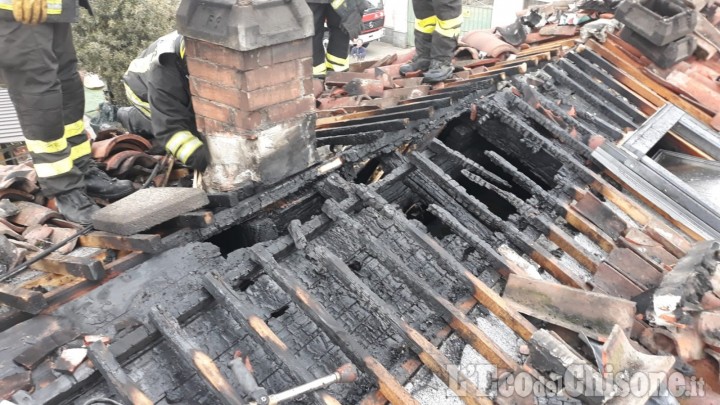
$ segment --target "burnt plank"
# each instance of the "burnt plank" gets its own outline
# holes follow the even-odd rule
[[[409,119],[404,118],[402,119],[397,119],[354,125],[349,125],[336,128],[320,129],[316,131],[316,137],[320,138],[330,136],[335,136],[352,134],[362,132],[367,132],[379,130],[390,131],[398,131],[407,128],[410,122]]]
[[[30,370],[34,368],[48,356],[48,355],[59,347],[73,340],[80,335],[77,331],[69,329],[62,329],[44,337],[30,347],[25,350],[13,359],[14,362]]]
[[[613,240],[617,240],[620,236],[624,234],[628,227],[628,225],[608,207],[604,204],[596,197],[591,193],[587,192],[578,197],[571,205],[571,206],[610,236]]]
[[[357,193],[361,199],[372,206],[379,212],[392,221],[407,234],[427,252],[433,255],[441,266],[449,272],[457,275],[460,280],[465,280],[471,287],[478,302],[487,308],[502,320],[522,338],[528,340],[536,330],[534,326],[516,311],[508,306],[502,298],[473,274],[469,270],[438,243],[434,238],[422,231],[394,208],[378,194],[371,191],[364,187],[356,186]],[[498,357],[503,357],[503,353],[497,353]]]
[[[214,220],[214,214],[210,211],[195,211],[178,216],[163,224],[160,226],[176,229],[188,228],[193,229],[205,228],[211,225]]]
[[[0,400],[9,400],[14,393],[20,390],[29,390],[33,387],[33,383],[30,371],[22,371],[0,379]]]
[[[151,253],[156,252],[160,248],[161,240],[160,235],[150,234],[138,234],[130,236],[122,236],[106,232],[96,231],[79,237],[79,244],[83,246],[128,251],[138,251]]]
[[[106,272],[102,262],[91,256],[78,256],[62,255],[55,253],[31,265],[31,269],[48,273],[64,275],[70,275],[92,281],[102,280],[105,276]]]
[[[237,296],[234,290],[216,273],[211,273],[205,276],[203,283],[204,287],[230,314],[237,322],[248,330],[255,342],[274,355],[285,367],[296,384],[301,385],[315,380],[312,374],[307,370],[307,366],[301,363],[299,359],[295,357],[285,344],[270,328],[262,318],[258,315],[259,311],[250,303],[241,301]],[[337,405],[341,404],[325,390],[312,392],[316,404]]]
[[[416,120],[430,118],[434,115],[434,109],[431,107],[412,109],[396,112],[386,112],[386,110],[381,110],[376,115],[342,121],[323,124],[322,126],[318,127],[318,130],[350,126],[356,126],[379,122],[389,121],[401,119],[405,119]]]
[[[664,274],[652,266],[630,249],[624,248],[617,248],[610,253],[607,258],[607,262],[613,267],[644,290],[659,286]]]
[[[402,279],[414,293],[426,301],[427,305],[438,313],[460,336],[489,361],[500,368],[515,370],[518,365],[508,356],[483,332],[459,310],[453,304],[433,290],[426,282],[419,278],[414,273],[397,254],[385,248],[379,240],[346,213],[341,210],[336,202],[328,199],[323,207],[323,211],[332,219],[346,227],[348,236],[355,237],[361,242],[368,253],[375,258],[385,267]]]
[[[343,328],[341,323],[334,318],[293,276],[279,264],[275,260],[271,253],[265,249],[256,245],[250,251],[255,261],[262,266],[270,277],[284,290],[331,339],[345,354],[348,358],[366,373],[375,378],[383,395],[394,405],[406,404],[419,405],[416,401],[384,366],[375,359],[355,338]]]
[[[207,388],[225,405],[244,405],[245,403],[209,356],[197,347],[188,334],[180,327],[179,323],[164,310],[156,306],[149,313],[150,319],[164,337],[169,345],[187,367],[194,370],[204,383]]]
[[[630,299],[642,293],[642,289],[614,268],[604,262],[601,262],[595,274],[594,274],[592,283],[595,287],[594,291],[603,292],[609,295],[626,299]]]
[[[90,345],[88,354],[93,363],[94,367],[101,373],[111,389],[120,399],[124,403],[136,405],[150,405],[154,403],[147,396],[125,372],[122,367],[104,344],[99,340]]]
[[[365,144],[379,140],[384,135],[384,131],[377,130],[375,131],[352,134],[336,136],[329,136],[316,139],[316,146],[335,145],[354,145]]]
[[[26,313],[33,314],[37,314],[48,305],[42,293],[2,283],[0,283],[0,303],[2,303]]]
[[[323,247],[319,247],[316,251],[325,267],[331,269],[344,286],[359,296],[376,312],[392,325],[395,330],[401,335],[407,344],[419,357],[424,364],[449,387],[454,390],[463,401],[468,404],[488,404],[492,403],[464,373],[460,372],[453,376],[449,371],[453,365],[448,358],[419,332],[402,319],[400,315],[374,292],[338,257]]]

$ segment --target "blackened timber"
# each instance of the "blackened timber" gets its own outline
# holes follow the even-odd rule
[[[0,303],[4,304],[29,314],[37,314],[43,310],[48,305],[42,293],[2,283],[0,283]]]
[[[183,214],[161,225],[163,227],[167,227],[171,229],[189,228],[194,229],[204,228],[210,226],[214,220],[214,216],[212,212],[203,210],[204,211],[197,211]]]
[[[492,228],[503,233],[510,241],[544,268],[558,280],[566,285],[587,290],[585,283],[566,270],[551,253],[531,240],[511,223],[504,221],[491,212],[488,207],[466,192],[464,188],[446,174],[431,161],[422,155],[414,152],[409,155],[411,162],[430,177],[434,183],[438,185],[460,202],[463,207]]]
[[[276,357],[285,367],[289,371],[289,375],[298,386],[316,380],[308,370],[306,365],[302,364],[289,350],[287,346],[270,328],[262,318],[258,315],[259,311],[249,302],[242,302],[231,287],[216,273],[212,272],[204,277],[203,286],[230,314],[235,321],[249,331],[254,341]],[[337,399],[333,398],[326,390],[319,390],[312,393],[316,403],[328,405],[340,405]]]
[[[80,245],[92,247],[118,250],[147,252],[151,253],[155,252],[159,249],[161,240],[160,236],[155,234],[140,234],[129,236],[122,236],[115,234],[99,231],[95,231],[88,234],[80,236],[78,240]]]
[[[581,70],[571,62],[565,59],[561,59],[559,62],[560,67],[572,78],[581,84],[587,87],[594,94],[603,96],[603,99],[608,101],[630,117],[637,124],[642,124],[646,118],[633,106],[629,104],[621,98],[609,92],[607,88],[600,84],[587,74]]]
[[[531,106],[521,98],[516,96],[509,92],[505,92],[504,94],[509,104],[519,110],[522,114],[536,122],[550,132],[556,140],[564,144],[580,156],[588,158],[591,152],[590,148],[576,139],[572,137],[570,133],[551,120]]]
[[[547,72],[560,84],[568,87],[579,96],[586,100],[590,104],[595,106],[618,125],[622,127],[637,128],[637,125],[630,119],[626,113],[614,109],[607,105],[607,104],[570,78],[567,74],[551,64],[547,64],[544,69]]]
[[[357,124],[358,125],[347,125],[335,128],[322,129],[316,130],[316,137],[319,138],[331,136],[335,136],[346,135],[363,132],[369,132],[379,130],[383,130],[387,132],[392,131],[399,131],[408,127],[410,120],[406,118],[400,118],[388,120]],[[343,124],[349,123],[349,121]]]
[[[362,200],[386,217],[391,220],[417,243],[423,247],[425,251],[432,254],[443,268],[450,273],[456,275],[458,279],[467,281],[472,288],[477,301],[487,308],[502,320],[522,338],[528,340],[536,329],[524,318],[505,304],[504,300],[480,280],[427,233],[423,232],[413,224],[403,215],[393,208],[380,195],[360,186],[356,186],[357,193]],[[504,353],[500,352],[497,357],[503,357]]]
[[[462,174],[471,181],[494,192],[502,197],[516,208],[531,225],[559,247],[566,253],[572,257],[589,270],[594,273],[598,266],[598,262],[591,258],[589,254],[573,240],[573,238],[555,224],[553,220],[524,201],[510,192],[501,189],[479,177],[463,169]]]
[[[328,199],[323,206],[323,212],[332,219],[348,229],[347,235],[360,241],[368,253],[379,261],[382,265],[402,279],[414,293],[423,299],[432,308],[457,332],[459,336],[493,364],[500,368],[515,370],[517,366],[514,361],[510,358],[482,331],[448,300],[435,292],[432,287],[418,277],[397,254],[385,248],[379,240],[346,213],[340,209],[337,203]]]
[[[405,105],[400,105],[386,108],[347,114],[319,119],[319,123],[322,122],[322,124],[334,122],[344,122],[350,120],[397,113],[422,109],[431,108],[436,109],[450,107],[452,104],[452,100],[448,97],[438,99],[412,103]]]
[[[428,147],[429,150],[449,157],[460,164],[466,169],[489,180],[498,185],[508,188],[512,187],[508,182],[486,169],[477,163],[471,160],[461,153],[455,150],[450,148],[437,138],[435,138]]]
[[[434,109],[431,107],[391,113],[378,114],[378,115],[343,121],[324,124],[322,127],[318,128],[318,131],[333,128],[338,128],[348,126],[356,127],[373,123],[382,122],[386,122],[396,120],[408,119],[412,121],[430,118],[434,115]]]
[[[332,270],[338,279],[350,290],[362,298],[372,309],[389,322],[418,356],[423,363],[467,404],[492,404],[485,393],[481,392],[469,378],[463,372],[453,373],[448,372],[454,366],[447,357],[420,333],[402,319],[400,315],[366,285],[353,272],[341,259],[323,247],[319,247],[316,251],[325,267]]]
[[[30,266],[34,270],[55,274],[66,275],[70,275],[92,281],[102,280],[105,276],[106,272],[102,262],[92,257],[79,257],[54,253]]]
[[[394,405],[419,405],[416,401],[384,366],[380,363],[349,333],[341,325],[307,290],[303,288],[299,281],[283,268],[265,248],[256,245],[249,250],[255,262],[261,265],[266,272],[293,300],[319,326],[356,366],[375,378],[383,395]]]
[[[655,112],[656,108],[645,100],[623,86],[606,72],[601,69],[579,54],[575,52],[570,52],[565,56],[581,69],[589,74],[594,78],[598,79],[611,89],[628,100],[646,115],[651,115]]]
[[[625,233],[629,225],[590,192],[584,193],[577,193],[576,197],[576,201],[571,204],[571,206],[615,240]]]
[[[380,139],[384,136],[384,131],[376,130],[378,131],[364,132],[353,134],[334,136],[329,136],[316,139],[316,146],[337,145],[353,145],[366,144]]]
[[[439,219],[442,223],[450,228],[453,232],[459,236],[479,253],[493,264],[490,269],[497,272],[506,279],[510,274],[520,272],[515,267],[508,264],[504,257],[502,256],[482,239],[466,227],[456,218],[443,208],[435,204],[429,204],[428,211]],[[525,275],[524,271],[521,275]]]
[[[62,329],[56,331],[49,335],[44,337],[15,357],[13,361],[29,370],[33,369],[48,356],[48,355],[59,347],[73,340],[80,335],[77,331],[70,329]]]
[[[147,396],[125,372],[122,367],[104,344],[99,340],[89,346],[88,356],[92,360],[94,367],[101,373],[111,389],[119,398],[123,403],[137,405],[152,405],[154,402],[147,397]]]
[[[165,311],[158,307],[154,307],[149,313],[150,319],[164,337],[168,344],[187,367],[195,371],[210,391],[225,405],[244,405],[245,403],[209,356],[197,347],[190,337],[180,326],[177,320]]]

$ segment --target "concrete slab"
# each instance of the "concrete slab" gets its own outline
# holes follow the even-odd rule
[[[144,231],[178,216],[200,208],[210,203],[206,193],[199,189],[183,188],[151,188],[140,190],[102,209],[93,216],[93,225],[97,230],[110,232],[122,235],[132,235]]]

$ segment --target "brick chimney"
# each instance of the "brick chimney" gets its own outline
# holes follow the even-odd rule
[[[312,79],[312,53],[313,17],[304,0],[183,0],[178,11],[178,30],[186,39],[186,59],[188,64],[191,94],[199,131],[206,136],[212,161],[204,177],[205,187],[211,191],[227,191],[242,188],[251,188],[259,184],[272,184],[313,164],[317,158],[315,147],[315,102]]]

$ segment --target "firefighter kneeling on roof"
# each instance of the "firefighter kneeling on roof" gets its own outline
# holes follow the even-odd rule
[[[462,20],[462,0],[412,0],[413,7],[416,19],[414,32],[415,38],[416,55],[411,62],[400,67],[400,74],[405,75],[411,72],[424,71],[424,82],[431,83],[440,82],[451,78],[454,70],[451,61],[461,30]]]
[[[85,102],[83,85],[77,70],[77,58],[72,39],[71,24],[76,21],[80,5],[90,10],[88,0],[48,0],[0,0],[0,81],[6,84],[11,99],[17,111],[27,147],[30,152],[42,192],[46,197],[55,197],[58,211],[71,221],[89,225],[93,213],[100,209],[89,196],[113,200],[134,192],[132,182],[113,179],[96,167],[91,158],[91,145],[85,133],[83,121]]]
[[[365,2],[361,0],[306,0],[313,14],[315,31],[313,39],[313,77],[323,78],[327,71],[343,72],[349,70],[349,62],[348,57],[350,40],[358,37],[362,30],[362,18],[365,7]],[[329,40],[326,51],[323,45],[325,24],[327,24],[329,35]]]
[[[209,153],[197,130],[194,112],[190,95],[187,64],[185,58],[185,45],[184,38],[177,31],[157,39],[132,62],[123,78],[127,97],[134,106],[119,108],[118,113],[118,121],[129,131],[150,138],[155,137],[155,143],[162,147],[184,164],[200,171],[205,170],[209,162]]]

